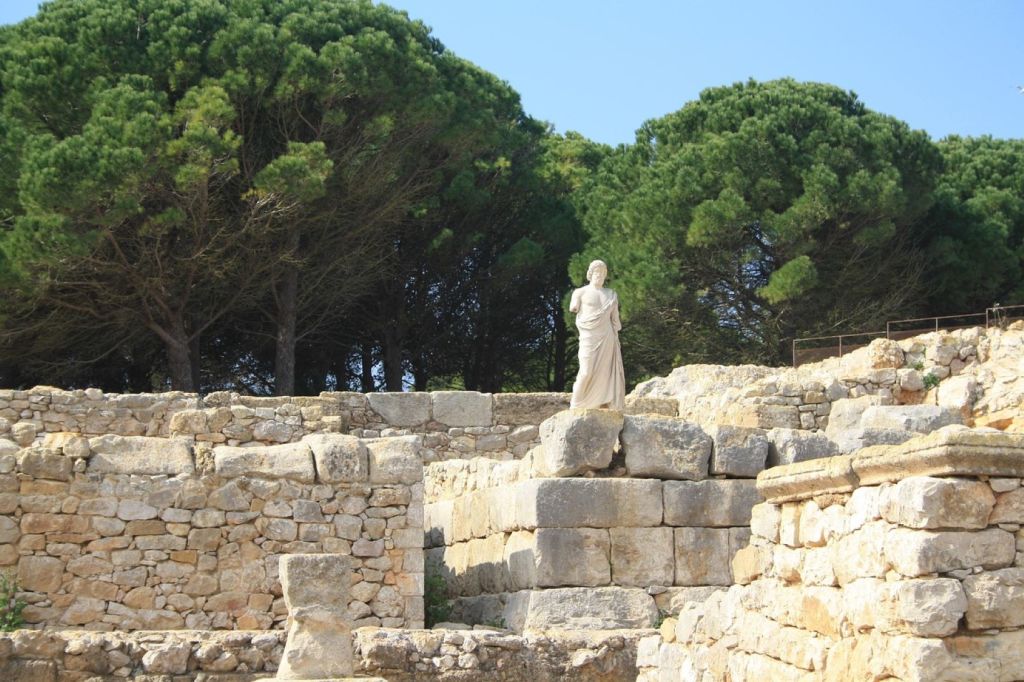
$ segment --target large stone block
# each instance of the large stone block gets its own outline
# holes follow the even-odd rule
[[[247,476],[262,478],[283,478],[311,484],[315,479],[315,472],[311,450],[306,443],[300,442],[271,446],[238,447],[222,446],[214,447],[214,462],[217,475],[227,478]],[[95,455],[89,465],[96,460]]]
[[[713,594],[727,589],[722,586],[697,586],[693,587],[669,587],[653,596],[661,613],[675,616],[679,614],[690,605],[702,604]]]
[[[764,429],[724,425],[711,428],[709,434],[714,442],[710,462],[710,474],[715,475],[724,475],[732,477],[753,478],[765,468],[769,450],[769,444]]]
[[[881,516],[889,522],[912,528],[953,528],[978,529],[986,527],[996,499],[987,483],[968,479],[923,477],[910,477],[882,490],[879,501]]]
[[[419,436],[404,436],[391,438],[369,439],[362,441],[368,450],[370,482],[377,484],[413,484],[423,480],[423,463],[420,451],[423,439]]]
[[[289,617],[288,637],[277,673],[277,679],[328,679],[352,675],[353,669],[351,626],[348,614],[349,590],[351,578],[350,558],[346,556],[334,554],[294,554],[281,556],[279,567],[281,585]]]
[[[504,548],[503,561],[509,573],[512,590],[525,590],[530,589],[537,585],[537,568],[535,539],[533,531],[517,531],[509,534]]]
[[[823,434],[798,429],[782,428],[773,428],[766,434],[770,444],[768,459],[768,463],[770,467],[785,465],[833,456],[839,453],[835,444]]]
[[[707,477],[713,441],[697,424],[674,418],[651,415],[631,415],[626,417],[622,432],[622,448],[625,455],[626,467],[631,476],[673,479],[700,480]]]
[[[675,575],[674,585],[690,586],[713,585],[727,586],[732,584],[730,528],[674,528]]]
[[[72,462],[70,458],[65,456],[58,451],[40,448],[27,448],[20,451],[17,457],[17,467],[20,472],[37,479],[45,479],[57,481],[69,481],[72,469]]]
[[[828,423],[825,429],[825,434],[831,439],[835,441],[841,440],[843,434],[859,428],[864,411],[870,407],[885,404],[886,400],[882,396],[874,395],[867,395],[854,398],[840,399],[832,403],[828,415]]]
[[[533,469],[536,475],[555,477],[572,476],[587,471],[605,469],[611,462],[613,451],[623,427],[623,415],[616,411],[597,409],[575,409],[560,412],[541,423],[540,432],[542,447],[534,452]]]
[[[966,616],[968,628],[978,630],[1001,628],[1019,628],[1024,626],[1024,568],[1014,567],[975,574],[964,578],[963,585],[967,600]]]
[[[655,480],[599,478],[590,479],[579,478],[575,479],[540,479],[518,483],[516,498],[516,518],[520,528],[569,528],[588,527],[597,528],[655,526],[662,524],[662,482]]]
[[[749,526],[751,522],[751,508],[763,500],[757,490],[755,480],[730,480],[714,479],[701,481],[667,481],[663,483],[664,505],[664,523],[671,526],[695,526],[714,527]]]
[[[578,586],[593,586],[608,585],[611,581],[611,569],[609,561],[609,535],[606,529],[580,528],[540,528],[535,531],[535,539],[536,587]]]
[[[382,420],[390,426],[399,427],[417,426],[425,423],[431,419],[431,397],[429,393],[421,392],[382,392],[366,394],[371,409],[381,416]]]
[[[840,453],[848,454],[864,448],[879,445],[897,445],[905,442],[917,436],[915,432],[899,429],[887,429],[863,428],[859,426],[841,433],[833,439]]]
[[[904,430],[922,433],[929,433],[947,425],[962,423],[962,417],[958,411],[934,405],[923,404],[919,405],[903,405],[873,406],[866,408],[861,418],[860,427],[874,429],[891,429]]]
[[[493,395],[493,406],[495,422],[499,424],[515,426],[522,425],[537,425],[554,414],[569,408],[571,395],[566,393],[498,393]]]
[[[995,506],[991,515],[989,522],[993,524],[1002,523],[1011,523],[1024,524],[1024,486],[1011,491],[999,494],[997,498]]]
[[[651,628],[659,615],[653,598],[640,588],[601,587],[596,588],[561,588],[518,592],[509,596],[505,613],[505,620],[513,629],[538,632],[549,630],[593,630]]]
[[[369,466],[367,449],[359,438],[341,434],[317,434],[304,437],[303,441],[308,444],[313,454],[317,475],[320,481],[328,483],[346,483],[366,481],[369,476]]]
[[[886,535],[885,554],[896,571],[908,577],[979,567],[990,569],[1009,567],[1015,558],[1015,541],[1012,533],[994,528],[978,531],[928,531],[897,528]]]
[[[451,427],[491,426],[493,415],[493,400],[491,394],[484,394],[473,391],[440,391],[431,393],[433,420]]]
[[[673,529],[664,527],[655,528],[613,528],[609,531],[611,543],[611,580],[615,585],[640,587],[673,585],[674,579]]]
[[[177,475],[183,473],[193,473],[195,470],[190,443],[186,440],[174,438],[155,438],[140,436],[127,436],[105,435],[89,439],[89,447],[93,455],[89,460],[87,471],[98,473],[159,474]]]

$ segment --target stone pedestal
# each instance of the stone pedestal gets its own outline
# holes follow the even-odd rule
[[[350,560],[348,556],[336,554],[299,554],[281,556],[280,561],[280,580],[289,615],[288,637],[276,678],[280,680],[303,680],[330,679],[351,676],[353,672],[352,636],[348,613],[349,590],[351,578]]]

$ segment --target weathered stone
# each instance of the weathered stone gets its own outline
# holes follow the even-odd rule
[[[845,454],[851,453],[864,448],[879,445],[895,445],[903,443],[916,437],[917,433],[910,431],[898,429],[882,429],[857,427],[848,431],[843,432],[833,439],[839,452]]]
[[[499,393],[493,395],[493,410],[496,423],[508,425],[518,425],[537,424],[559,412],[568,409],[571,395],[565,393]]]
[[[768,459],[768,465],[772,467],[790,464],[828,457],[838,454],[838,450],[833,442],[823,434],[797,429],[774,428],[768,431],[767,436],[770,443]]]
[[[142,658],[143,670],[150,674],[172,674],[177,675],[184,674],[187,670],[188,660],[191,653],[191,645],[187,642],[181,641],[160,644],[147,651]]]
[[[778,505],[763,503],[755,504],[751,509],[751,514],[750,527],[753,534],[773,542],[779,542],[779,536],[781,516],[781,511]]]
[[[883,490],[879,500],[881,516],[889,522],[912,528],[953,528],[978,529],[986,527],[996,499],[990,487],[985,483],[967,479],[920,477],[909,477]]]
[[[689,586],[716,585],[726,586],[732,584],[731,568],[730,529],[724,528],[674,528],[675,569],[675,585]]]
[[[542,447],[534,452],[533,469],[536,475],[555,477],[572,476],[587,471],[604,469],[610,464],[614,449],[623,426],[623,415],[616,411],[597,409],[575,409],[560,412],[542,422],[539,429]]]
[[[515,512],[516,520],[521,528],[570,528],[587,527],[598,528],[652,526],[660,525],[663,517],[661,491],[662,481],[653,480],[600,478],[596,479],[538,479],[517,484],[515,496],[516,507]]]
[[[175,475],[195,472],[190,443],[186,440],[173,438],[153,438],[141,436],[128,436],[106,435],[89,439],[89,447],[93,455],[88,462],[87,471],[98,473],[163,474]]]
[[[607,530],[586,528],[538,528],[535,533],[536,585],[540,587],[575,586],[593,586],[606,585],[611,582],[611,570],[609,560],[609,538]]]
[[[957,411],[934,405],[922,404],[920,405],[897,405],[875,406],[868,407],[864,412],[861,418],[860,426],[867,429],[890,429],[903,430],[924,433],[929,433],[947,425],[962,423],[962,417]]]
[[[158,509],[141,501],[126,499],[119,501],[118,506],[117,517],[122,520],[127,521],[153,519],[157,517],[158,513]]]
[[[643,587],[672,585],[674,581],[674,565],[673,532],[671,528],[660,527],[656,528],[613,528],[609,530],[611,545],[611,582],[616,585]]]
[[[854,398],[841,399],[832,403],[828,416],[828,423],[825,430],[826,436],[832,440],[839,441],[844,433],[860,428],[860,422],[865,410],[869,407],[885,404],[885,400],[880,396],[871,394]]]
[[[404,427],[417,426],[425,423],[431,419],[431,394],[423,392],[382,392],[366,394],[370,408],[380,415],[384,422],[395,427]]]
[[[1014,567],[979,573],[964,578],[963,585],[967,601],[966,614],[968,628],[976,630],[999,628],[1018,628],[1024,626],[1024,568]]]
[[[302,555],[302,554],[281,556],[279,570],[282,589],[289,615],[288,637],[276,679],[327,679],[352,675],[353,669],[351,627],[348,618],[349,590],[351,571],[348,557],[334,554]]]
[[[700,480],[707,477],[713,441],[697,424],[674,418],[650,415],[631,415],[626,417],[622,430],[622,448],[625,455],[626,467],[631,476],[640,477],[648,476],[666,479]]]
[[[674,398],[642,396],[629,395],[626,399],[624,412],[629,415],[652,414],[673,417],[678,416],[678,401]]]
[[[37,426],[33,423],[29,422],[18,422],[11,427],[11,436],[16,443],[23,447],[29,447],[34,441],[38,432]]]
[[[214,464],[217,475],[227,478],[250,476],[265,478],[284,478],[310,484],[316,479],[311,449],[306,443],[300,442],[273,446],[238,447],[220,446],[214,448]]]
[[[938,389],[938,405],[959,415],[962,421],[966,421],[972,417],[973,407],[983,390],[974,377],[967,375],[961,375],[948,378],[940,383]]]
[[[753,428],[724,425],[711,427],[709,434],[714,442],[710,460],[710,474],[715,475],[724,475],[732,477],[753,478],[765,468],[769,450],[769,443],[764,430]]]
[[[751,510],[754,505],[762,501],[754,480],[722,480],[714,479],[701,481],[665,481],[663,485],[664,503],[664,523],[671,526],[699,526],[714,527],[749,526],[751,521]]]
[[[472,391],[439,391],[431,393],[433,420],[451,427],[491,426],[493,417],[493,403],[491,394],[484,394]]]
[[[1024,524],[1024,487],[998,495],[990,518],[988,522],[992,524],[1005,523],[1013,523]]]
[[[292,438],[294,431],[291,425],[272,419],[257,422],[252,429],[252,438],[257,441],[279,443],[288,443]]]
[[[328,483],[346,483],[366,481],[369,476],[369,463],[366,447],[360,439],[342,434],[315,434],[302,439],[309,445],[313,455],[319,480]]]
[[[4,438],[0,438],[0,456],[11,455],[15,454],[22,448],[18,444],[11,440]]]
[[[22,556],[18,563],[17,583],[22,590],[49,593],[55,592],[60,589],[64,566],[62,561],[58,558],[43,556]]]
[[[65,456],[69,457],[88,458],[91,454],[88,439],[77,433],[67,432],[59,432],[55,433],[47,433],[43,440],[43,447],[62,451]]]
[[[22,450],[18,456],[18,470],[34,478],[61,481],[66,481],[70,479],[72,463],[71,459],[55,451],[35,448]]]
[[[419,436],[391,437],[390,438],[370,439],[363,441],[367,449],[369,465],[369,480],[371,484],[414,484],[423,480],[423,461],[420,454],[423,439]]]
[[[677,616],[690,605],[702,604],[713,594],[727,589],[720,586],[703,586],[681,587],[668,587],[654,595],[655,600],[660,613]]]
[[[929,531],[901,529],[892,530],[887,536],[885,543],[885,554],[895,570],[903,575],[911,577],[979,566],[990,569],[1007,567],[1013,563],[1015,555],[1015,541],[1012,533],[994,528],[978,531]]]
[[[640,588],[601,587],[596,588],[559,588],[515,593],[509,598],[505,619],[513,629],[538,632],[549,630],[596,630],[651,627],[659,615],[654,599]]]

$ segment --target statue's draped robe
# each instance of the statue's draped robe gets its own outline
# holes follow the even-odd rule
[[[576,318],[576,325],[579,331],[579,352],[580,370],[573,387],[571,408],[591,408],[606,407],[616,410],[624,410],[625,387],[624,372],[618,335],[618,299],[614,291],[606,289],[607,295],[602,305],[596,310],[581,309]]]

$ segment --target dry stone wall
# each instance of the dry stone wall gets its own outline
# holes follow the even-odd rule
[[[733,584],[729,560],[749,539],[750,509],[760,500],[753,478],[725,478],[726,474],[752,476],[764,468],[768,442],[757,429],[723,428],[710,435],[694,424],[658,414],[625,415],[605,410],[571,410],[555,415],[541,425],[542,445],[519,461],[499,462],[481,459],[430,464],[425,477],[428,571],[436,570],[446,579],[450,596],[455,598],[455,618],[471,623],[503,622],[518,632],[550,629],[650,627],[662,613],[677,613],[682,604]]]
[[[278,559],[281,554],[329,552],[350,555],[354,574],[348,609],[357,625],[423,626],[423,498],[420,436],[368,440],[344,435],[312,435],[297,443],[248,447],[217,446],[212,452],[195,449],[189,439],[51,434],[43,446],[33,446],[0,455],[0,567],[14,572],[27,603],[24,616],[30,624],[103,630],[214,629],[264,629],[282,627],[287,614],[278,578]]]
[[[985,681],[1024,679],[1024,530],[1024,435],[952,426],[900,445],[869,448],[859,453],[776,468],[762,474],[757,485],[768,501],[753,508],[751,542],[732,560],[737,585],[686,608],[655,636],[642,640],[639,651],[640,680],[968,680]]]

